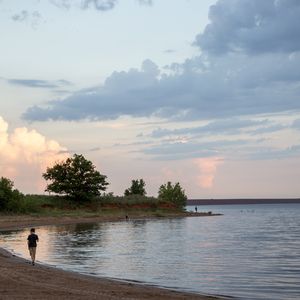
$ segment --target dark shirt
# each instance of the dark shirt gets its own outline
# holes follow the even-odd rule
[[[37,243],[36,243],[39,239],[38,240],[38,235],[37,235],[33,233],[32,233],[28,236],[27,241],[28,239],[28,246],[31,247],[37,247]]]

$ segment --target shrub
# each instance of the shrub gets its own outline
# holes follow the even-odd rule
[[[14,189],[14,184],[10,179],[3,177],[1,177],[0,182],[0,210],[3,211],[7,211],[18,212],[22,206],[22,202],[25,196],[16,189]]]
[[[164,201],[168,201],[173,203],[178,207],[182,208],[186,206],[187,196],[185,195],[185,191],[183,190],[178,182],[173,186],[171,182],[166,183],[168,184],[162,185],[160,186],[158,196],[159,199]]]
[[[134,195],[138,195],[145,196],[146,195],[145,184],[144,180],[142,179],[138,180],[132,180],[132,182],[131,187],[125,190],[124,195],[127,196]]]

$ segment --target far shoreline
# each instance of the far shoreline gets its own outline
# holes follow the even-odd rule
[[[187,202],[187,206],[205,206],[224,205],[240,205],[271,204],[300,204],[300,198],[229,198],[225,199],[188,199]]]
[[[0,247],[0,263],[2,267],[2,271],[0,274],[0,284],[4,287],[1,291],[2,299],[11,299],[15,298],[22,299],[60,299],[133,299],[191,299],[206,300],[229,299],[229,297],[216,296],[210,295],[203,295],[196,293],[183,292],[161,287],[150,286],[145,283],[136,283],[120,279],[113,279],[96,277],[67,271],[41,264],[37,264],[34,267],[30,265],[26,259],[16,256],[4,249]],[[6,215],[0,217],[0,231],[6,231],[26,228],[35,226],[62,225],[81,223],[91,223],[104,222],[127,221],[124,215],[79,217],[69,216],[62,216],[58,217],[50,216]],[[130,220],[195,217],[216,216],[220,214],[183,212],[174,214],[173,213],[167,214],[162,217],[152,216],[139,214],[130,216]],[[32,272],[32,268],[35,268],[35,272]]]

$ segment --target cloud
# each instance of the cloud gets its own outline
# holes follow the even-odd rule
[[[66,9],[70,9],[71,7],[71,0],[49,0],[50,3],[59,8]]]
[[[46,138],[35,130],[30,130],[24,127],[14,129],[10,134],[8,130],[8,123],[0,116],[0,170],[1,176],[8,177],[14,181],[17,188],[24,192],[43,191],[45,184],[44,180],[42,178],[42,174],[46,169],[47,166],[51,166],[55,162],[64,159],[68,156],[67,149],[63,147],[57,142]]]
[[[170,121],[202,120],[234,118],[245,116],[251,117],[261,114],[299,112],[300,108],[299,96],[300,92],[300,51],[296,52],[299,39],[294,40],[295,30],[299,30],[300,26],[295,26],[295,13],[300,17],[297,2],[280,0],[274,1],[261,1],[253,0],[237,1],[220,1],[212,8],[210,29],[215,22],[222,28],[222,23],[235,32],[240,30],[244,20],[253,19],[255,13],[266,14],[266,19],[261,24],[267,23],[268,29],[273,23],[276,28],[283,22],[280,18],[284,18],[285,25],[281,27],[280,35],[275,45],[263,51],[259,48],[262,44],[256,41],[252,46],[258,45],[256,52],[247,44],[238,51],[227,49],[231,43],[221,39],[220,43],[226,48],[221,56],[214,56],[216,50],[208,48],[205,54],[187,60],[183,63],[173,63],[163,72],[152,60],[145,60],[140,69],[132,69],[120,72],[113,72],[106,80],[103,85],[84,90],[80,90],[64,98],[50,101],[43,106],[35,106],[28,108],[23,117],[29,121],[64,120],[103,120],[116,119],[122,116],[141,117],[156,117]],[[269,32],[261,31],[260,35],[264,34],[267,41]],[[277,11],[279,6],[282,13],[275,14],[273,10]],[[281,50],[277,45],[285,44]],[[235,18],[231,19],[233,13],[237,14]],[[238,33],[236,39],[242,39]],[[281,41],[281,35],[286,36]],[[200,36],[205,36],[205,32]]]
[[[83,3],[82,7],[84,8],[88,8],[91,6],[95,8],[97,10],[103,11],[107,11],[112,9],[117,5],[118,1],[119,0],[84,0]],[[150,6],[154,3],[153,2],[152,0],[138,0],[138,3],[142,5],[146,5]]]
[[[101,147],[95,147],[88,150],[91,152],[97,152],[101,150]]]
[[[105,12],[113,10],[117,6],[119,2],[118,0],[48,0],[49,4],[59,9],[63,10],[68,11],[73,8],[76,8],[82,10],[92,9],[101,12]],[[26,1],[24,1],[24,7],[21,11],[15,12],[9,17],[15,22],[24,23],[28,23],[35,29],[42,22],[47,21],[43,17],[39,10],[30,11],[26,9]],[[152,6],[153,2],[152,0],[135,0],[139,5],[148,6]],[[36,4],[40,4],[38,0]],[[35,6],[39,9],[38,5]]]
[[[244,160],[266,160],[283,159],[289,157],[298,157],[300,154],[300,147],[295,141],[276,143],[282,138],[278,135],[273,139],[269,137],[253,138],[254,136],[266,133],[269,134],[278,130],[295,128],[290,125],[282,126],[272,126],[263,127],[250,131],[244,131],[240,138],[227,137],[223,135],[218,139],[215,134],[203,136],[179,136],[172,138],[162,139],[157,142],[154,141],[138,151],[148,156],[153,160],[160,161],[164,161],[181,160],[203,158],[220,157],[229,161]]]
[[[255,135],[263,134],[267,133],[271,133],[279,131],[285,129],[290,128],[290,126],[286,125],[278,124],[274,124],[276,125],[269,126],[265,126],[252,130],[247,131],[248,134]]]
[[[12,16],[12,19],[15,21],[23,22],[23,21],[27,20],[29,16],[29,12],[25,10],[23,10],[18,14],[16,14]]]
[[[284,59],[281,60],[281,72],[273,74],[268,67],[264,67],[265,62],[246,60],[241,65],[237,65],[233,58],[225,63],[214,66],[208,71],[203,71],[195,65],[195,72],[185,68],[181,73],[173,75],[161,74],[156,65],[148,60],[144,62],[141,70],[132,69],[127,72],[114,72],[105,82],[103,86],[86,90],[79,91],[64,99],[51,101],[44,107],[37,106],[29,108],[24,114],[24,118],[32,121],[37,120],[78,120],[82,119],[99,120],[115,119],[121,116],[144,117],[155,116],[171,120],[196,120],[214,118],[223,118],[244,115],[281,112],[292,110],[296,111],[300,109],[298,78],[283,78],[284,74],[288,74],[287,68],[291,68],[293,72],[300,66],[300,56],[293,62],[288,62]]]
[[[125,143],[117,143],[112,146],[115,147],[129,147],[144,146],[151,144],[153,143],[150,141],[137,141],[139,142]]]
[[[85,8],[89,8],[91,5],[97,10],[105,11],[110,10],[114,8],[117,2],[117,0],[85,0],[83,3],[82,7]]]
[[[247,149],[245,149],[245,153],[247,157],[247,159],[254,160],[267,160],[280,159],[284,159],[288,157],[299,157],[300,155],[300,146],[299,144],[295,144],[287,147],[278,148],[264,147],[254,149],[250,149],[250,150],[247,154]]]
[[[74,5],[81,7],[83,9],[87,9],[91,8],[100,11],[108,11],[114,9],[118,3],[118,0],[82,0],[78,1],[70,0],[50,0],[49,2],[59,8],[65,9],[69,9]],[[153,2],[152,0],[138,0],[137,2],[142,5],[146,5],[150,6],[154,3]]]
[[[114,72],[110,77],[106,79],[104,87],[88,89],[75,93],[70,97],[63,100],[53,101],[49,102],[50,108],[30,107],[24,115],[25,119],[32,120],[43,120],[52,119],[57,120],[61,119],[76,120],[88,118],[96,120],[116,119],[121,115],[128,115],[141,116],[151,114],[154,97],[150,95],[143,101],[143,94],[146,89],[158,83],[157,77],[159,73],[157,66],[149,60],[143,62],[141,71],[137,69],[131,69],[127,72]],[[130,95],[131,99],[128,99],[126,95]],[[84,97],[85,104],[82,102]]]
[[[300,119],[297,119],[293,122],[292,127],[293,129],[297,129],[300,130]]]
[[[239,118],[233,118],[231,119],[223,119],[211,122],[207,124],[202,126],[186,128],[174,129],[163,129],[159,128],[155,130],[151,133],[151,137],[160,138],[165,136],[176,135],[183,135],[190,134],[188,135],[203,134],[209,135],[212,134],[241,134],[241,129],[251,127],[260,126],[264,124],[268,123],[268,120],[259,120],[259,121],[247,119],[244,120]]]
[[[149,6],[153,5],[153,0],[138,0],[138,2],[142,5],[151,5]]]
[[[214,157],[222,155],[223,156],[229,153],[230,155],[232,152],[232,148],[235,147],[235,148],[246,145],[249,141],[241,139],[231,140],[222,140],[206,141],[194,141],[184,140],[182,141],[178,140],[172,141],[163,140],[157,144],[147,146],[145,149],[141,150],[144,154],[151,156],[154,160],[179,160],[191,158],[201,158]]]
[[[216,4],[210,7],[209,15],[210,23],[206,26],[205,30],[196,37],[195,44],[200,47],[202,51],[218,55],[233,52],[242,52],[250,54],[255,54],[281,52],[296,52],[300,50],[300,29],[299,25],[300,7],[300,2],[296,0],[245,0],[241,1],[231,0],[219,0]]]
[[[11,19],[16,22],[30,22],[33,27],[37,26],[40,22],[41,22],[42,18],[41,14],[37,11],[30,12],[26,10],[23,10],[11,16]]]
[[[199,169],[200,173],[201,174],[197,177],[199,186],[208,189],[213,187],[214,179],[216,175],[217,167],[222,164],[224,162],[223,158],[217,157],[212,157],[208,158],[198,158],[193,160],[196,165]]]
[[[171,54],[176,52],[176,50],[172,49],[167,49],[164,51],[163,52],[167,54]]]
[[[31,79],[4,79],[9,83],[14,85],[18,85],[33,88],[59,88],[72,85],[72,83],[66,80],[49,81],[45,80]]]

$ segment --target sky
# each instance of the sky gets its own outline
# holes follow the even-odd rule
[[[16,188],[25,193],[44,193],[45,185],[42,175],[46,168],[75,154],[84,154],[107,179],[110,184],[107,191],[121,196],[134,179],[145,179],[147,195],[157,196],[159,186],[169,181],[180,183],[189,198],[300,197],[300,0],[44,0],[0,0],[0,175],[12,179]]]

